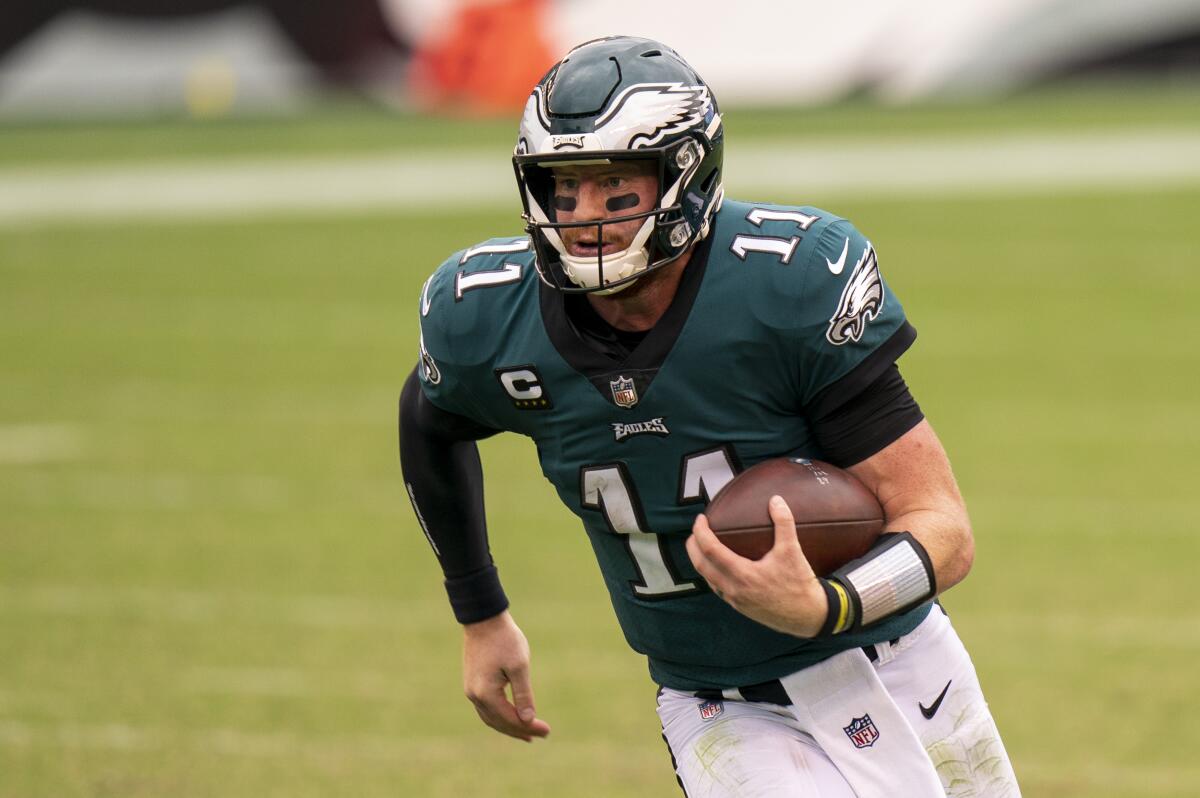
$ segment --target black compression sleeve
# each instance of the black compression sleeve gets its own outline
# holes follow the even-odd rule
[[[508,604],[488,547],[484,510],[482,469],[475,441],[498,432],[466,418],[444,411],[432,404],[421,389],[415,368],[404,385],[399,404],[400,455],[405,487],[418,519],[442,567],[447,591],[456,619],[465,624],[483,620],[504,611]]]
[[[827,461],[835,465],[846,467],[858,463],[881,450],[917,425],[924,417],[894,362],[886,371],[858,393],[824,415],[810,420],[815,435]]]

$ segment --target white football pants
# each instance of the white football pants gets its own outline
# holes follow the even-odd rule
[[[953,798],[1020,798],[1014,772],[984,698],[970,657],[945,614],[936,606],[917,628],[894,643],[876,644],[877,660],[873,663],[858,648],[780,680],[790,696],[802,698],[791,706],[735,700],[713,701],[669,688],[659,691],[658,712],[680,782],[688,798],[924,798],[944,795]]]

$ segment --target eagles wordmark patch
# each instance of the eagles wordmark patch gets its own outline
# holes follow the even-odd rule
[[[583,149],[585,145],[585,139],[583,135],[576,134],[558,135],[551,136],[551,147],[556,150],[567,149]]]
[[[838,307],[829,322],[826,337],[831,344],[839,346],[851,341],[858,342],[862,337],[867,323],[878,316],[882,309],[885,299],[884,288],[874,248],[868,243],[862,256],[856,264],[842,292]]]
[[[664,437],[670,434],[663,417],[658,417],[647,421],[630,423],[628,424],[617,422],[611,424],[614,433],[615,441],[620,442],[631,436],[647,434]]]

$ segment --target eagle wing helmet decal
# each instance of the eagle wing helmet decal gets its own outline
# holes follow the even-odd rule
[[[842,345],[850,341],[858,342],[862,337],[867,323],[879,315],[885,300],[884,288],[874,248],[868,243],[862,256],[856,264],[841,295],[838,308],[830,320],[826,336],[827,340],[834,345]]]
[[[620,140],[623,148],[634,149],[655,146],[665,137],[691,129],[701,122],[711,106],[708,87],[702,86],[687,86],[680,83],[662,84],[639,84],[629,87],[618,96],[609,110],[596,120],[596,131],[607,141]]]

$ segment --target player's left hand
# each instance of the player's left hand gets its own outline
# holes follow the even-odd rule
[[[775,530],[774,546],[766,555],[757,561],[744,558],[730,550],[714,534],[704,513],[697,516],[685,546],[693,565],[715,593],[740,613],[777,631],[805,638],[814,637],[824,624],[828,611],[828,599],[797,539],[792,512],[781,497],[773,496],[768,508]]]

